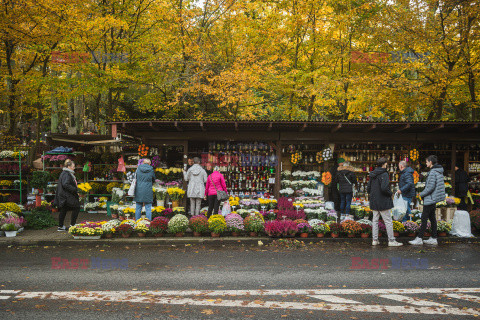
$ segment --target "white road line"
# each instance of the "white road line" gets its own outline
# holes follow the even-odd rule
[[[421,314],[450,315],[456,315],[467,316],[480,315],[480,311],[472,309],[460,309],[456,308],[397,306],[371,305],[335,304],[321,303],[309,303],[255,300],[247,301],[239,300],[207,299],[202,299],[166,297],[158,297],[140,292],[131,292],[126,292],[121,302],[131,302],[199,306],[222,307],[238,307],[253,308],[276,309],[331,311],[365,312],[376,313]],[[16,298],[30,298],[51,299],[56,300],[61,299],[87,301],[109,301],[118,297],[99,293],[95,291],[89,292],[80,292],[24,292],[16,296]]]
[[[6,300],[12,297],[10,296],[0,296],[0,300]]]
[[[378,295],[378,297],[406,303],[413,305],[420,306],[429,306],[444,307],[448,307],[448,305],[438,303],[426,300],[422,300],[417,298],[408,296],[393,294],[387,294],[383,295]]]
[[[470,302],[473,302],[480,303],[480,297],[478,296],[471,295],[459,293],[460,294],[446,294],[446,296],[453,298],[464,300],[466,300]]]
[[[309,297],[311,297],[328,302],[332,303],[351,304],[360,304],[362,303],[354,300],[338,297],[333,295],[313,295]]]
[[[15,294],[20,292],[22,290],[0,290],[0,294]]]

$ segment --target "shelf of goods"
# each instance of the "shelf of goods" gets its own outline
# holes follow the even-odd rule
[[[26,164],[25,153],[18,152],[18,159],[13,157],[5,158],[1,158],[4,159],[0,161],[0,196],[1,194],[0,200],[7,202],[16,202],[21,204],[23,200],[23,195],[26,194],[27,185],[26,184],[27,180],[25,180],[27,176],[23,171],[27,170]],[[10,192],[18,193],[18,201],[9,201],[12,199],[9,197],[15,197],[17,200],[17,195],[11,195]]]

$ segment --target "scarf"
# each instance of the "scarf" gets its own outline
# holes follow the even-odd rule
[[[74,174],[74,171],[68,168],[63,168],[63,171],[65,171],[71,174],[72,177],[76,185],[78,186],[78,184]]]

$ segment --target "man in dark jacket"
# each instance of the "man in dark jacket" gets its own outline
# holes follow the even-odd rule
[[[75,225],[80,209],[80,204],[76,179],[74,175],[75,163],[71,160],[67,159],[65,162],[65,166],[59,177],[56,194],[53,204],[59,208],[59,223],[57,231],[67,231],[66,227],[64,226],[64,222],[67,212],[71,210],[71,221],[70,226]]]
[[[403,221],[407,221],[411,212],[411,207],[410,207],[412,199],[416,196],[415,189],[414,179],[413,175],[414,171],[411,167],[409,167],[405,161],[400,161],[399,166],[400,172],[399,183],[398,181],[399,189],[396,194],[402,195],[403,200],[407,201],[407,212],[403,220]]]
[[[396,241],[393,234],[393,225],[391,211],[393,207],[392,194],[389,183],[390,183],[388,173],[386,169],[387,165],[387,159],[383,157],[377,160],[377,167],[370,173],[367,187],[367,191],[370,196],[370,208],[373,212],[372,231],[372,239],[373,237],[372,245],[374,246],[379,244],[378,237],[378,224],[380,215],[381,215],[385,225],[389,240],[388,245],[391,246],[402,246],[403,244]]]
[[[468,192],[468,183],[470,179],[469,175],[461,168],[462,167],[460,164],[460,169],[458,166],[455,166],[455,196],[461,199],[459,206],[458,204],[458,209],[461,210],[467,211],[467,204],[465,200],[467,196]]]
[[[136,202],[135,219],[137,220],[141,218],[142,207],[145,206],[146,213],[146,217],[150,220],[152,219],[152,214],[151,212],[153,200],[153,184],[155,181],[155,176],[154,172],[150,159],[144,159],[143,163],[137,168],[136,175],[136,179],[135,194],[134,201]]]
[[[432,245],[437,245],[437,222],[435,214],[436,208],[436,204],[445,200],[446,196],[445,190],[444,175],[443,176],[444,171],[442,166],[438,164],[438,158],[434,155],[429,155],[426,160],[426,165],[430,170],[427,176],[424,190],[420,194],[420,196],[423,200],[423,210],[421,220],[421,226],[417,237],[408,243],[415,245],[421,245],[424,243]],[[432,235],[428,240],[423,241],[423,236],[426,229],[428,219],[431,223]]]
[[[356,184],[357,180],[352,168],[346,164],[344,158],[339,158],[338,161],[339,167],[336,176],[336,181],[338,185],[338,190],[340,194],[340,207],[341,221],[345,219],[346,216],[350,215],[350,208],[353,195],[353,185]]]

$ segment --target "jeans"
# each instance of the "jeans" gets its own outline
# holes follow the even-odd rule
[[[190,213],[192,216],[199,215],[200,213],[202,198],[188,198],[190,202]]]
[[[218,214],[219,210],[219,207],[220,203],[217,198],[217,197],[216,193],[215,195],[210,195],[207,197],[208,203],[208,210],[207,217],[210,217],[212,214],[212,210],[213,212],[213,214]]]
[[[340,201],[341,199],[340,206],[340,213],[343,214],[349,215],[350,213],[352,197],[353,197],[353,193],[340,193]]]
[[[76,224],[76,222],[80,209],[81,208],[72,208],[68,207],[64,206],[66,207],[61,207],[59,211],[59,227],[63,227],[67,212],[70,211],[71,211],[71,221],[70,225],[72,226]]]
[[[379,229],[378,224],[380,215],[381,215],[385,225],[389,241],[390,242],[395,240],[393,233],[393,225],[391,213],[391,210],[385,210],[383,211],[373,211],[372,230],[372,237],[374,241],[378,241],[378,231]]]
[[[433,205],[424,205],[421,220],[421,226],[418,235],[419,238],[423,238],[425,232],[427,227],[427,222],[429,219],[431,223],[432,237],[433,238],[437,238],[437,222],[435,214],[436,208],[436,204],[431,204]]]
[[[410,219],[411,209],[410,205],[411,205],[412,198],[403,197],[403,201],[404,199],[407,203],[407,211],[402,221],[404,222],[409,220]]]
[[[151,220],[152,216],[152,211],[151,213],[152,207],[152,203],[136,203],[135,218],[135,220],[137,220],[141,218],[141,214],[143,205],[145,206],[146,214],[147,219]]]

